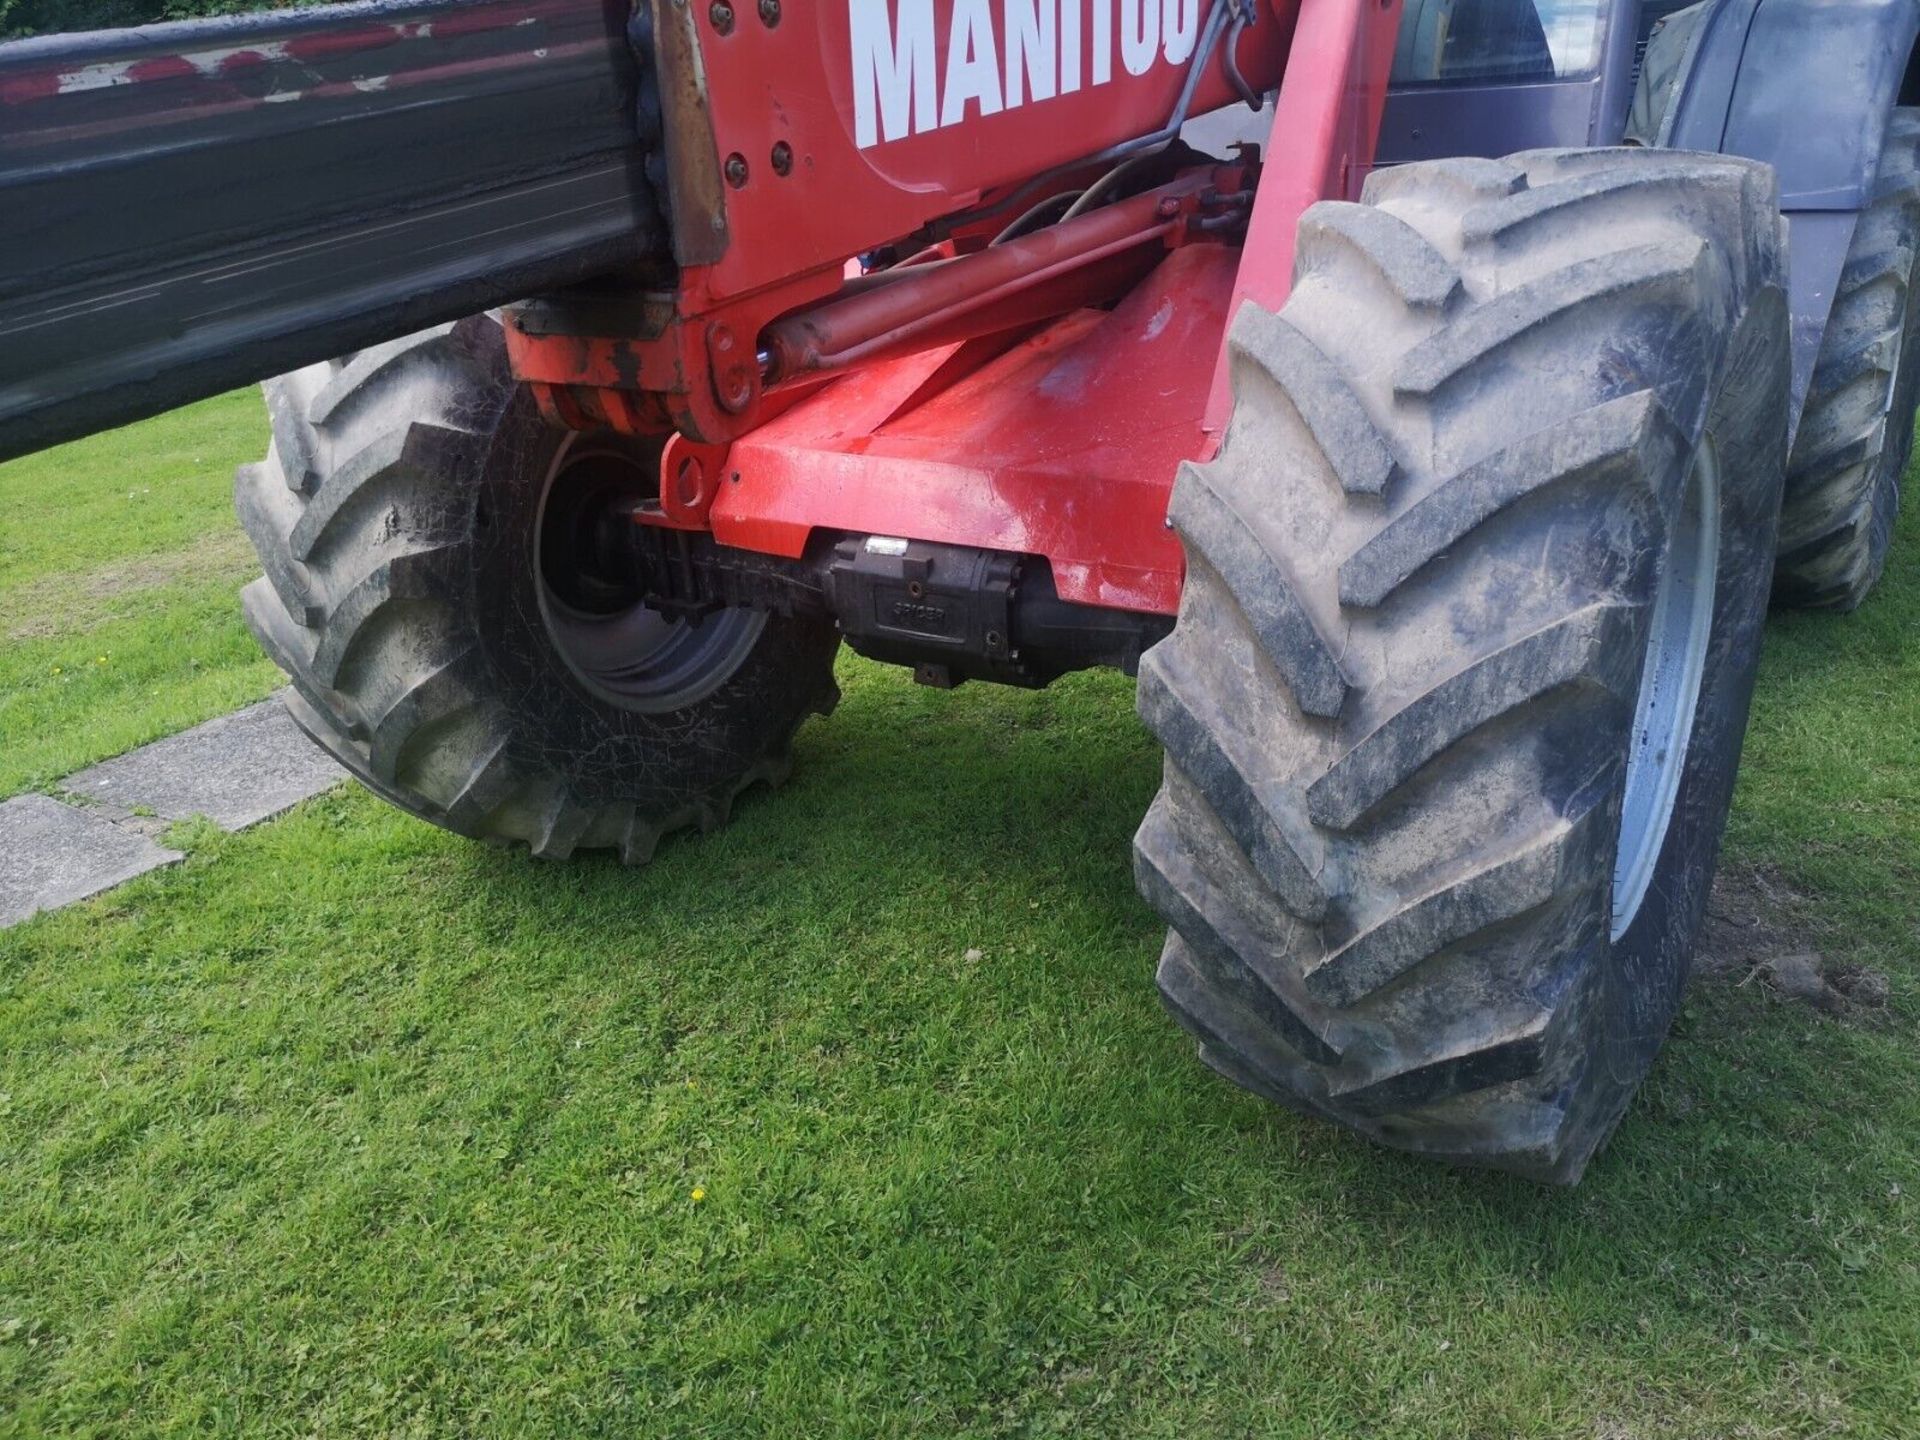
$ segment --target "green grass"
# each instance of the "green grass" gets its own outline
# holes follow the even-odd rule
[[[257,392],[249,390],[217,398],[144,423],[0,466],[0,788],[0,796],[48,786],[71,771],[267,695],[280,683],[239,618],[234,592],[257,571],[249,549],[231,515],[233,466],[260,457],[267,444],[265,415]]]
[[[1920,547],[1908,540],[1862,615],[1775,622],[1733,833],[1734,864],[1762,868],[1831,962],[1883,969],[1894,995],[1878,1023],[1849,1025],[1728,981],[1701,983],[1621,1133],[1574,1193],[1433,1168],[1297,1119],[1214,1082],[1157,1007],[1150,979],[1160,930],[1130,888],[1126,846],[1158,769],[1119,678],[1078,676],[1044,693],[915,690],[901,674],[849,661],[841,710],[802,732],[797,780],[710,839],[669,844],[645,873],[598,859],[560,868],[462,843],[347,789],[239,837],[190,828],[188,862],[0,938],[0,1434],[883,1436],[1905,1436],[1920,1413],[1920,1056],[1916,1056]],[[240,423],[216,404],[196,424]]]

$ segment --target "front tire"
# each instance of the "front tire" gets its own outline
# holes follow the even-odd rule
[[[1293,294],[1281,315],[1244,306],[1230,337],[1235,408],[1219,458],[1181,472],[1170,505],[1189,568],[1176,630],[1141,663],[1139,709],[1166,749],[1165,781],[1135,840],[1138,883],[1171,926],[1158,973],[1163,996],[1215,1069],[1249,1089],[1403,1149],[1571,1184],[1612,1129],[1663,1038],[1682,990],[1729,806],[1767,599],[1782,476],[1788,357],[1779,221],[1771,171],[1744,161],[1628,149],[1436,162],[1374,173],[1363,204],[1321,203],[1302,217]]]
[[[668,832],[721,825],[742,789],[787,776],[791,737],[806,715],[831,710],[837,637],[828,623],[740,611],[672,624],[576,563],[606,500],[658,486],[652,448],[616,436],[580,436],[543,425],[526,391],[512,382],[499,322],[482,315],[282,377],[265,386],[274,439],[268,458],[237,473],[236,506],[266,573],[242,592],[249,626],[292,682],[287,705],[304,729],[368,787],[418,816],[466,836],[527,847],[544,859],[605,847],[641,864]]]

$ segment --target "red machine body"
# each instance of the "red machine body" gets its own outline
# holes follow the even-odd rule
[[[851,0],[814,6],[659,5],[659,70],[682,81],[662,96],[678,287],[595,311],[516,312],[507,332],[515,370],[558,424],[665,437],[660,502],[641,522],[710,532],[725,546],[797,558],[816,530],[879,534],[1045,556],[1063,601],[1171,614],[1181,593],[1181,553],[1163,522],[1178,464],[1210,454],[1225,414],[1224,331],[1240,300],[1278,307],[1290,286],[1294,222],[1314,200],[1354,194],[1371,160],[1400,13],[1396,0]],[[995,244],[988,243],[1035,200],[1087,185],[1110,167],[1107,151],[1163,127],[1187,90],[1193,115],[1236,98],[1228,57],[1255,91],[1279,90],[1269,153],[1186,169],[1156,188]],[[854,258],[908,240],[917,250],[866,274]]]

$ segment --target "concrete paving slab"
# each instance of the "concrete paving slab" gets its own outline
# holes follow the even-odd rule
[[[340,781],[345,772],[301,731],[276,698],[225,716],[79,772],[61,783],[68,791],[125,812],[148,810],[171,821],[201,814],[231,832],[259,822]]]
[[[98,815],[40,794],[27,794],[0,802],[0,929],[22,921],[37,912],[69,904],[182,858],[180,854]]]

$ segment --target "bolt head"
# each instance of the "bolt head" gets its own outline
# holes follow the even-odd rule
[[[785,141],[780,141],[773,146],[771,154],[771,164],[776,174],[784,177],[791,173],[793,162],[792,147]]]
[[[734,26],[735,14],[732,5],[723,0],[716,0],[709,8],[709,19],[716,31],[723,35],[729,34]]]
[[[728,157],[724,166],[724,175],[729,185],[736,189],[744,187],[748,180],[749,173],[747,161],[741,153],[735,152]]]
[[[777,26],[781,18],[781,9],[780,0],[759,0],[758,7],[758,13],[764,24],[770,28]]]

